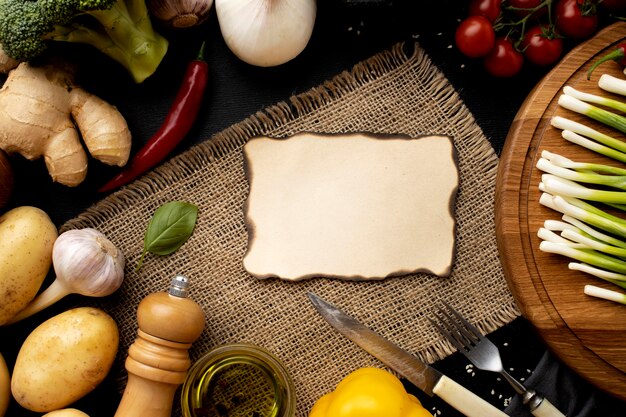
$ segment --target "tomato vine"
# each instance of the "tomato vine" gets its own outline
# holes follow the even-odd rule
[[[556,64],[561,58],[565,50],[564,41],[573,44],[589,38],[595,34],[599,27],[600,17],[607,17],[620,20],[619,13],[625,13],[622,3],[611,0],[469,0],[467,17],[460,22],[455,33],[456,48],[464,55],[474,59],[481,59],[487,72],[495,77],[506,78],[515,76],[527,65],[546,68]]]

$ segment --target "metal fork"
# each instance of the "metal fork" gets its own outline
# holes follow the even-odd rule
[[[514,378],[504,369],[498,348],[474,326],[470,323],[448,304],[443,302],[445,308],[438,308],[438,312],[433,313],[437,320],[429,319],[433,324],[473,365],[482,370],[500,373],[504,378],[522,398],[523,404],[529,407],[531,413],[537,417],[566,417],[546,399],[534,390],[526,388],[523,384]]]

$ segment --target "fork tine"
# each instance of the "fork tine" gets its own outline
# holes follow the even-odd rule
[[[477,342],[485,338],[485,337],[479,329],[473,325],[468,321],[459,313],[451,306],[446,302],[442,301],[448,310],[450,312],[454,315],[455,319],[462,323],[467,333],[471,335]]]
[[[458,338],[462,339],[463,344],[466,349],[468,349],[472,346],[477,344],[479,340],[473,333],[467,330],[462,323],[456,320],[456,316],[451,315],[450,312],[444,309],[440,308],[440,311],[445,318],[444,324],[447,325],[448,329],[456,334]],[[449,305],[445,304],[447,308],[452,310],[453,313],[454,311]]]
[[[452,343],[456,348],[456,349],[460,351],[465,350],[465,346],[463,342],[456,337],[456,335],[449,331],[444,319],[442,319],[440,315],[435,312],[434,315],[438,320],[438,322],[430,318],[427,318],[445,337],[448,341]]]

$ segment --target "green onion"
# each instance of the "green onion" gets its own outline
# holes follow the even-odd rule
[[[626,80],[621,79],[607,74],[603,74],[600,78],[598,82],[598,86],[602,89],[609,92],[622,95],[626,95]]]
[[[626,143],[618,139],[617,139],[593,129],[585,125],[560,116],[554,116],[551,120],[551,125],[562,130],[570,131],[594,140],[607,146],[626,153]]]
[[[577,199],[566,197],[552,195],[545,192],[540,196],[540,203],[545,206],[566,215],[616,236],[626,239],[626,221],[618,217],[609,214]]]
[[[585,294],[590,296],[616,302],[622,304],[626,304],[626,295],[622,293],[598,287],[591,285],[585,285],[584,290],[583,290]]]
[[[566,229],[561,234],[562,238],[568,239],[574,242],[584,245],[589,248],[621,258],[626,258],[626,249],[610,245],[584,235],[584,234],[574,230]]]
[[[587,116],[593,119],[626,133],[626,117],[622,116],[586,103],[578,99],[562,93],[558,100],[558,104],[567,109]]]
[[[564,178],[550,174],[543,174],[540,189],[553,195],[558,195],[593,201],[620,204],[626,204],[626,193],[622,191],[609,191],[589,188]]]
[[[562,137],[570,142],[621,162],[626,163],[626,144],[624,141],[617,139],[593,129],[585,125],[560,116],[554,116],[551,120],[551,125],[562,130]]]
[[[623,172],[622,175],[609,175],[595,172],[591,170],[585,171],[578,171],[575,169],[571,169],[552,163],[552,161],[542,157],[537,162],[536,167],[542,171],[555,176],[573,181],[609,186],[615,188],[626,190],[626,176]]]
[[[626,176],[626,169],[616,167],[608,165],[595,163],[576,162],[557,154],[545,150],[541,152],[541,157],[546,159],[556,166],[573,169],[577,171],[586,172],[590,172],[612,174]]]
[[[586,247],[584,244],[576,243],[568,240],[562,237],[550,230],[546,228],[540,228],[537,233],[537,236],[543,240],[554,243],[563,244],[567,245],[573,248],[581,249],[585,249]]]
[[[544,151],[535,166],[543,172],[539,188],[542,192],[539,203],[562,214],[561,220],[546,220],[536,234],[542,240],[539,250],[568,257],[578,261],[569,263],[569,269],[586,273],[626,289],[626,220],[602,210],[590,202],[600,202],[626,212],[626,169],[603,164],[573,161],[560,155]],[[626,102],[580,91],[567,85],[557,103],[564,108],[586,116],[626,134],[626,116],[592,105],[592,103],[622,113],[626,113]],[[626,142],[585,125],[556,115],[551,120],[551,126],[562,130],[561,135],[565,140],[626,164]],[[601,89],[626,96],[626,81],[604,75],[599,79]],[[626,295],[592,286],[585,286],[585,293],[626,304]]]
[[[591,249],[583,249],[572,247],[569,244],[559,243],[544,240],[540,244],[540,251],[557,254],[571,258],[598,267],[623,274],[626,274],[626,261],[614,257]]]
[[[597,143],[586,138],[573,132],[566,130],[562,131],[562,137],[570,142],[590,150],[621,162],[626,163],[626,153],[620,151]]]
[[[607,271],[588,265],[588,264],[571,262],[567,265],[570,270],[575,270],[583,272],[597,277],[603,279],[607,281],[626,281],[626,274],[621,274],[613,272]]]
[[[562,218],[565,224],[569,225],[572,229],[576,229],[581,232],[596,239],[606,243],[617,247],[626,248],[626,242],[614,237],[603,233],[597,230],[583,222],[579,220],[567,215],[563,215]],[[545,221],[549,224],[543,227],[549,228],[552,225]],[[554,228],[549,230],[555,230]]]
[[[626,103],[616,100],[580,91],[570,86],[565,86],[563,89],[564,94],[575,98],[584,102],[597,104],[614,109],[623,113],[626,113]]]

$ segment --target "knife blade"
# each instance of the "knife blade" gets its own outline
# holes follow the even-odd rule
[[[505,413],[454,381],[372,330],[352,317],[313,293],[308,292],[308,297],[317,311],[333,328],[370,354],[392,369],[430,396],[436,395],[467,417],[506,417]]]

